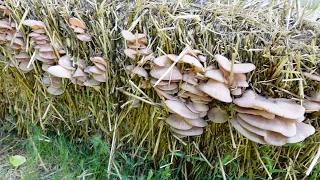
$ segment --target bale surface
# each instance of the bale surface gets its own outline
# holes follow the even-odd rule
[[[188,45],[194,49],[198,49],[208,54],[209,64],[215,64],[213,55],[221,54],[240,62],[249,62],[256,65],[256,70],[248,74],[250,88],[267,97],[278,97],[302,99],[308,91],[320,88],[319,83],[303,78],[301,71],[320,73],[320,31],[320,21],[307,10],[287,1],[264,3],[256,1],[238,3],[197,1],[193,2],[171,1],[166,2],[150,1],[87,1],[83,0],[63,1],[56,0],[46,1],[27,0],[19,1],[4,1],[13,11],[12,17],[19,25],[26,41],[30,29],[20,23],[26,19],[42,20],[45,24],[50,37],[57,39],[72,56],[81,57],[89,63],[89,57],[102,56],[108,61],[108,80],[98,89],[73,85],[67,80],[63,81],[66,88],[65,93],[59,96],[53,96],[48,93],[40,78],[42,72],[39,60],[34,62],[35,70],[24,75],[15,68],[9,67],[8,62],[12,56],[6,48],[1,48],[0,79],[0,118],[2,124],[11,124],[18,129],[18,133],[24,136],[31,132],[32,127],[36,125],[47,131],[65,132],[70,138],[86,139],[91,136],[99,134],[112,144],[111,152],[122,151],[130,154],[133,159],[138,156],[149,158],[152,165],[156,168],[168,166],[175,170],[177,177],[191,179],[212,179],[248,177],[253,179],[270,177],[282,179],[286,177],[301,179],[314,157],[320,142],[319,113],[308,114],[305,122],[311,123],[316,129],[316,133],[303,142],[282,147],[265,146],[253,143],[236,132],[229,122],[222,124],[209,123],[202,136],[180,139],[173,137],[164,121],[168,113],[153,89],[142,90],[149,98],[137,108],[132,108],[130,102],[135,95],[147,99],[138,89],[142,82],[138,79],[130,79],[124,70],[124,66],[137,63],[124,56],[125,41],[120,35],[121,30],[130,30],[145,33],[150,41],[149,43],[156,56],[162,54],[161,52],[178,54]],[[84,43],[78,40],[67,21],[73,15],[85,21],[89,32],[93,34],[93,41]],[[214,101],[211,106],[218,106],[228,110],[230,117],[234,116],[233,105]],[[312,177],[319,177],[320,166],[318,164],[311,173]],[[145,174],[142,169],[137,168],[137,174]],[[34,50],[30,48],[28,52],[31,56]]]

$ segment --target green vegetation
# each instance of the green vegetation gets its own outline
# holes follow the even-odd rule
[[[201,3],[185,1],[162,3],[144,0],[134,1],[99,1],[74,0],[69,2],[33,0],[20,1],[17,7],[16,1],[4,0],[12,8],[14,20],[20,25],[25,18],[45,21],[48,37],[57,39],[72,56],[80,57],[90,63],[89,57],[100,55],[106,59],[108,64],[108,80],[98,89],[72,85],[68,80],[64,80],[65,93],[59,96],[53,96],[48,93],[40,78],[42,73],[40,60],[34,62],[35,71],[25,74],[7,65],[14,54],[0,46],[0,178],[15,179],[107,179],[188,179],[266,179],[270,177],[281,179],[319,179],[320,165],[315,166],[310,176],[305,177],[305,173],[313,159],[320,144],[320,113],[308,114],[305,122],[311,123],[316,129],[316,133],[303,142],[279,147],[261,145],[251,142],[235,131],[230,123],[218,124],[210,123],[201,136],[181,139],[174,137],[163,120],[167,115],[167,111],[161,105],[161,101],[153,89],[141,90],[141,79],[130,79],[124,71],[125,65],[135,64],[124,55],[125,42],[120,35],[121,30],[128,29],[144,33],[151,39],[152,49],[157,57],[161,52],[170,53],[179,53],[187,45],[208,54],[209,64],[214,64],[213,55],[220,53],[239,61],[254,63],[258,69],[248,75],[249,87],[267,97],[281,97],[302,100],[309,91],[319,88],[320,84],[306,79],[302,76],[301,71],[320,73],[319,64],[320,24],[317,15],[305,9],[296,7],[293,1],[271,1],[269,4],[255,1],[246,4],[240,1],[232,4],[226,1]],[[68,21],[69,16],[76,16],[84,21],[94,36],[92,42],[86,43],[79,41],[69,26]],[[9,155],[24,155],[28,161],[16,169],[12,169],[9,163]],[[235,115],[231,105],[215,101],[210,106],[218,106],[228,111],[231,118]],[[132,108],[132,99],[135,95],[144,100],[138,108]],[[26,40],[26,35],[30,30],[24,26],[20,27]],[[26,139],[16,139],[12,134],[16,134]],[[28,52],[31,56],[34,50],[30,48]]]

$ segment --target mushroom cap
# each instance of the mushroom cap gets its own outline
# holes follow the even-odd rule
[[[280,133],[284,135],[284,136],[291,137],[295,135],[296,133],[296,127],[295,123],[287,122],[276,118],[272,119],[267,119],[263,117],[259,116],[251,115],[246,114],[238,113],[238,118],[240,118],[244,121],[253,126],[257,127],[261,129],[267,130]]]
[[[83,28],[77,27],[75,28],[74,29],[75,34],[76,33],[80,33],[81,34],[85,33],[85,30]]]
[[[86,28],[85,24],[79,19],[74,17],[73,18],[69,18],[69,23],[74,26],[79,27],[83,29],[87,29]]]
[[[242,113],[254,115],[261,116],[268,119],[273,119],[275,118],[275,114],[271,113],[261,110],[254,109],[248,108],[243,108],[239,106],[234,106],[234,110],[237,112]]]
[[[12,28],[8,22],[6,21],[0,20],[0,28],[3,29],[1,28],[6,29],[12,30]]]
[[[94,74],[92,75],[93,79],[99,82],[106,82],[106,77],[105,73],[103,74]]]
[[[193,126],[200,127],[205,127],[209,124],[202,118],[192,119],[184,118],[187,123]]]
[[[227,112],[217,107],[213,107],[215,108],[211,108],[208,112],[208,117],[210,121],[217,123],[223,123],[229,120]]]
[[[154,88],[157,93],[159,96],[164,98],[165,99],[171,100],[176,99],[173,95],[169,94],[165,91],[158,89],[159,88]]]
[[[105,66],[107,66],[107,64],[104,58],[100,57],[93,57],[89,59],[93,62],[94,62],[102,64]]]
[[[74,71],[75,70],[76,70],[72,65],[71,57],[70,57],[66,55],[64,56],[63,56],[59,59],[58,64],[64,68],[68,70]]]
[[[187,83],[183,83],[180,88],[183,90],[199,96],[204,96],[205,94],[195,86]]]
[[[196,79],[196,75],[195,73],[191,71],[192,72],[184,73],[182,79],[182,80],[190,84],[194,85],[198,85],[198,79]]]
[[[202,55],[198,55],[198,59],[202,62],[205,63],[207,61],[207,57]]]
[[[172,64],[172,61],[165,55],[163,55],[158,57],[154,59],[153,58],[153,62],[158,66],[163,67],[169,64]]]
[[[32,69],[33,71],[33,67],[32,63],[28,69],[27,65],[29,64],[29,61],[22,61],[19,65],[19,69],[25,73],[27,73],[31,71]]]
[[[54,76],[64,78],[69,78],[70,80],[72,73],[72,71],[65,68],[60,65],[54,65],[56,66],[52,66],[47,69],[47,72]]]
[[[82,69],[86,68],[87,66],[87,64],[85,60],[83,59],[77,59],[77,62],[76,63],[78,66],[79,67]]]
[[[237,96],[241,95],[242,93],[242,89],[241,88],[237,88],[235,89],[231,89],[230,92],[232,95]]]
[[[231,99],[230,91],[227,86],[223,83],[210,79],[207,83],[202,83],[199,85],[199,89],[201,90],[212,97],[221,101],[226,102],[232,102],[232,97]]]
[[[177,114],[171,114],[167,117],[166,121],[168,124],[174,128],[182,130],[187,130],[192,128],[192,125],[189,124],[184,120],[185,119]]]
[[[87,42],[91,41],[92,39],[90,34],[77,34],[76,36],[79,40]]]
[[[39,52],[53,52],[54,49],[53,49],[52,45],[48,44],[44,45],[37,45],[41,48],[39,48]]]
[[[163,80],[161,81],[156,85],[160,86],[164,86],[170,84],[170,81]],[[153,78],[150,80],[151,84],[154,84],[152,85],[156,84],[156,83],[158,80],[154,78]]]
[[[36,30],[37,29],[42,29],[46,26],[45,25],[42,21],[32,20],[25,20],[21,23],[24,25],[31,27],[31,28]]]
[[[320,103],[318,102],[311,101],[307,100],[305,100],[303,104],[304,108],[305,108],[307,113],[320,111]]]
[[[173,66],[172,70],[168,73],[166,75],[162,80],[180,80],[182,79],[182,75],[179,69],[177,68],[179,67]],[[150,71],[150,75],[155,78],[158,79],[160,79],[163,74],[170,68],[169,66],[163,67],[156,66]]]
[[[202,118],[206,116],[208,113],[207,111],[201,111],[200,113],[199,111],[199,116]]]
[[[208,111],[209,110],[209,106],[205,104],[197,103],[193,103],[193,106],[196,111]]]
[[[185,104],[185,103],[182,102],[178,100],[166,100],[165,103],[168,108],[169,109],[173,112],[174,112],[185,118],[194,119],[195,119],[199,118],[199,114],[194,113],[187,108]]]
[[[231,119],[230,121],[236,130],[241,134],[247,138],[255,142],[262,144],[266,144],[266,143],[263,137],[256,134],[246,129],[242,126],[241,125],[236,119]]]
[[[234,103],[239,106],[242,107],[246,108],[250,108],[267,111],[267,112],[275,114],[275,115],[291,119],[297,119],[301,117],[305,112],[305,108],[297,104],[281,100],[282,99],[273,99],[271,98],[267,99],[255,94],[252,90],[249,90],[244,93],[241,98],[234,99]]]
[[[197,111],[194,107],[193,103],[191,102],[187,103],[186,104],[187,108],[194,113],[199,113],[199,111]]]
[[[233,72],[236,73],[247,73],[254,70],[255,69],[255,65],[250,63],[243,63],[239,64],[234,64],[233,67]],[[225,57],[221,55],[215,55],[215,59],[216,59],[220,67],[221,67],[225,70],[229,72],[231,72],[231,67],[232,65],[230,60],[229,60]]]
[[[38,41],[49,40],[49,37],[46,35],[41,35],[33,38],[35,39],[33,40]]]
[[[197,71],[204,72],[204,68],[203,66],[198,59],[190,55],[187,54],[185,55],[181,58],[179,62],[181,63],[184,62],[182,63],[187,63],[193,66],[194,66]]]
[[[30,60],[30,56],[25,52],[21,52],[13,57],[16,59],[19,60]]]
[[[36,32],[32,32],[27,35],[30,37],[37,37],[41,35],[42,34],[34,33]]]
[[[33,29],[34,34],[35,33],[42,34],[46,33],[45,29]]]
[[[86,81],[82,84],[85,86],[93,87],[101,85],[100,84],[100,82],[93,79],[90,79]]]
[[[137,57],[137,51],[132,49],[125,49],[124,51],[125,55],[132,59],[136,59]]]
[[[260,136],[266,137],[264,136],[266,136],[268,131],[257,127],[251,125],[240,118],[238,116],[237,120],[240,124],[242,127],[251,132]]]
[[[94,63],[97,68],[105,72],[107,71],[107,69],[105,65],[98,63]]]
[[[52,59],[52,60],[57,58],[55,54],[53,53],[55,52],[39,52],[39,54],[38,52],[39,56],[45,59]]]
[[[73,73],[72,77],[76,78],[77,77],[82,77],[86,76],[86,75],[81,68],[77,68],[75,72]]]
[[[224,84],[225,81],[222,71],[217,69],[218,70],[210,70],[205,72],[204,76],[211,79],[221,82],[223,82]]]
[[[249,85],[246,79],[246,75],[243,73],[234,73],[233,75],[232,86],[239,87],[248,87]],[[225,75],[224,77],[225,79],[225,83],[227,83],[228,85],[229,81],[228,83],[229,77],[229,75]]]
[[[310,97],[306,98],[312,101],[319,102],[320,102],[320,92],[315,91],[311,91],[310,93]]]
[[[47,89],[50,94],[55,95],[59,95],[63,94],[64,90],[64,89],[60,87],[61,88],[57,88],[55,87],[49,86],[48,89]]]
[[[190,128],[192,129],[185,130],[181,130],[171,127],[172,131],[180,135],[187,136],[194,136],[201,135],[203,132],[203,128],[197,127],[193,126],[195,127]]]
[[[162,86],[158,85],[156,87],[162,90],[167,91],[174,90],[178,88],[178,84],[176,83],[170,83],[170,84]]]
[[[104,74],[106,73],[95,66],[91,66],[89,70],[91,73],[98,74]],[[89,66],[88,65],[88,67],[89,67]]]
[[[43,63],[41,67],[43,71],[47,71],[47,69],[51,66],[53,65]]]
[[[124,39],[128,41],[135,41],[136,39],[136,38],[135,34],[131,33],[131,32],[126,30],[122,30],[121,33]],[[140,39],[145,37],[145,34],[138,34],[137,38]]]
[[[133,74],[136,74],[145,78],[148,78],[149,76],[147,71],[142,67],[137,66],[133,68],[132,71]]]
[[[305,72],[303,72],[303,75],[308,78],[312,80],[315,80],[320,82],[320,76],[318,76],[318,75]]]

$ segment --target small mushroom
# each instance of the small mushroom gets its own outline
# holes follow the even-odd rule
[[[60,95],[64,93],[64,89],[60,88],[62,87],[58,88],[50,86],[49,86],[48,89],[47,89],[50,94],[55,95]]]
[[[64,78],[71,78],[72,72],[72,71],[65,68],[59,65],[54,65],[56,66],[52,66],[47,69],[47,72],[53,75],[54,76]]]
[[[83,41],[88,42],[92,40],[92,38],[90,34],[77,34],[76,36],[79,40]]]
[[[187,123],[182,116],[180,116],[177,114],[171,114],[167,117],[166,121],[171,127],[182,130],[187,130],[192,128],[193,126]]]
[[[233,67],[233,73],[247,73],[254,70],[256,66],[250,63],[242,63],[240,64],[234,64]],[[230,60],[229,60],[225,57],[221,55],[215,55],[215,58],[218,63],[220,67],[229,72],[231,72],[231,67],[232,65]]]
[[[242,113],[254,115],[261,116],[268,119],[273,119],[275,118],[275,114],[271,113],[261,110],[247,108],[243,108],[239,106],[235,106],[234,109],[236,111],[240,113]]]
[[[210,121],[217,123],[223,123],[229,120],[227,112],[217,107],[213,107],[215,108],[211,108],[208,112],[208,117]]]
[[[208,78],[212,79],[216,81],[222,82],[226,82],[225,81],[223,74],[221,70],[209,70],[205,72],[204,76]]]
[[[153,62],[158,66],[163,67],[169,64],[172,64],[172,61],[165,55],[161,55],[163,56],[160,56],[154,59]]]
[[[180,80],[182,79],[182,75],[179,69],[175,66],[173,66],[172,70],[167,73],[167,75],[161,80]],[[169,66],[163,67],[156,66],[150,71],[150,75],[155,78],[157,79],[161,79],[159,78],[170,68]]]
[[[30,27],[35,30],[40,29],[41,29],[45,28],[45,24],[41,21],[33,20],[24,20],[22,23],[22,24]]]
[[[232,99],[230,95],[230,91],[227,86],[223,83],[210,79],[207,83],[202,83],[199,85],[199,89],[212,97],[219,100],[223,102],[232,102]]]
[[[185,118],[191,119],[195,119],[199,118],[199,114],[194,113],[187,108],[185,104],[185,103],[182,102],[178,100],[166,100],[165,103],[169,110],[171,110],[171,111],[176,113]]]
[[[185,130],[181,130],[171,127],[172,131],[180,135],[187,136],[194,136],[201,135],[203,132],[203,128],[197,127],[193,126],[195,127],[190,128],[192,129]]]
[[[125,49],[124,51],[125,55],[132,59],[136,59],[137,57],[137,51],[136,51],[132,49]]]
[[[205,127],[209,124],[202,118],[192,119],[184,118],[187,123],[193,126],[200,127]]]
[[[305,72],[303,72],[303,75],[312,80],[319,81],[320,83],[320,76],[318,76],[318,75]]]
[[[74,17],[73,18],[69,18],[69,23],[74,26],[77,27],[79,27],[83,29],[87,29],[86,28],[85,24],[79,19]]]

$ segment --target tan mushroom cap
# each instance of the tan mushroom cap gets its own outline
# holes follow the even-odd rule
[[[34,33],[43,34],[46,32],[45,29],[33,29],[33,31]]]
[[[211,108],[208,112],[208,117],[210,121],[217,123],[223,123],[229,120],[227,112],[221,109],[222,108],[215,107],[213,108]]]
[[[74,26],[79,27],[83,29],[87,29],[86,28],[85,24],[79,19],[74,17],[73,18],[69,18],[69,23]]]
[[[320,82],[320,76],[318,76],[318,75],[305,72],[303,72],[303,75],[308,78],[312,80],[315,80]]]
[[[35,56],[35,60],[36,59],[43,62],[44,63],[49,64],[53,64],[54,62],[54,60],[52,59],[47,59],[40,56],[38,52]]]
[[[52,60],[57,58],[55,54],[52,52],[39,52],[39,54],[38,52],[39,56],[45,59],[52,59]]]
[[[168,108],[169,109],[173,112],[174,112],[185,118],[194,119],[195,119],[199,118],[199,114],[194,113],[187,108],[185,104],[185,103],[182,102],[178,100],[166,100],[165,103]]]
[[[54,49],[53,49],[52,45],[48,44],[44,44],[46,45],[38,45],[36,46],[40,47],[39,50],[39,52],[53,52]]]
[[[254,70],[255,69],[255,65],[250,63],[242,63],[240,64],[234,64],[233,67],[233,73],[247,73]],[[232,65],[230,60],[229,60],[225,57],[221,55],[215,55],[215,58],[219,64],[219,66],[223,68],[225,70],[229,72],[231,72],[231,67]]]
[[[105,65],[98,63],[94,63],[96,67],[105,72],[107,71],[107,69]]]
[[[30,58],[29,54],[28,54],[25,52],[20,52],[20,53],[14,56],[14,58],[16,58],[18,60],[29,60]]]
[[[236,89],[231,89],[230,92],[232,95],[238,96],[242,94],[242,89],[240,88],[234,88]]]
[[[163,56],[160,56],[154,59],[153,62],[158,66],[163,67],[169,64],[172,64],[172,60],[171,60],[165,55],[161,55]]]
[[[176,83],[170,83],[170,84],[162,86],[159,85],[155,86],[161,90],[167,91],[174,90],[178,88],[178,84]]]
[[[255,142],[262,144],[266,144],[266,143],[263,137],[256,134],[246,129],[242,126],[241,125],[236,119],[231,119],[230,121],[236,130],[240,132],[240,134],[241,134],[247,138]]]
[[[237,120],[240,124],[242,127],[251,132],[260,136],[266,137],[265,136],[267,135],[268,131],[257,127],[253,126],[250,124],[246,122],[245,121],[238,117]]]
[[[83,83],[84,86],[95,87],[100,85],[100,82],[93,79],[90,79],[86,81]]]
[[[200,127],[205,127],[209,124],[202,118],[192,119],[184,118],[187,123],[193,126]]]
[[[318,102],[311,101],[307,100],[305,100],[303,104],[303,105],[305,108],[307,113],[320,111],[320,103]]]
[[[246,75],[242,73],[234,73],[233,76],[232,84],[230,85],[237,87],[248,87],[249,85],[246,79]],[[229,84],[229,79],[230,77],[228,73],[230,72],[226,72],[224,75],[226,85],[227,84]]]
[[[193,103],[193,106],[195,110],[200,111],[208,111],[209,110],[209,106],[205,104],[197,103]]]
[[[195,86],[187,83],[183,83],[180,88],[183,90],[199,96],[204,96],[205,94]]]
[[[170,81],[164,80],[162,81],[161,81],[157,84],[160,86],[164,86],[170,84]],[[153,78],[150,80],[151,84],[154,84],[152,85],[156,84],[156,83],[158,80],[154,78]]]
[[[52,66],[47,69],[47,72],[54,76],[64,78],[69,78],[70,80],[72,73],[72,71],[65,68],[59,65],[54,65],[56,66]]]
[[[61,88],[57,88],[55,87],[49,86],[48,89],[47,89],[50,94],[55,95],[60,95],[64,93],[64,89],[60,87]]]
[[[171,127],[172,131],[180,135],[187,136],[194,136],[201,135],[203,132],[203,128],[197,127],[193,126],[195,127],[190,128],[192,129],[186,130],[181,130]]]
[[[77,34],[76,36],[79,40],[87,42],[91,41],[92,39],[90,34]]]
[[[100,57],[94,57],[89,59],[93,62],[94,62],[102,64],[105,66],[107,66],[107,64],[104,58]]]
[[[185,55],[181,58],[179,62],[182,63],[186,63],[191,65],[194,66],[196,71],[204,72],[204,68],[203,66],[198,59],[190,55],[187,54]]]
[[[104,74],[106,73],[95,66],[90,66],[89,70],[91,73],[98,74]]]
[[[291,119],[297,119],[301,117],[305,112],[305,108],[297,104],[281,100],[282,99],[267,99],[255,94],[251,89],[243,94],[241,98],[234,99],[234,103],[239,106],[242,107],[246,108],[250,108],[267,111],[267,112],[275,114],[275,115]]]
[[[261,116],[268,119],[273,119],[275,118],[275,114],[271,113],[261,110],[254,109],[248,108],[243,108],[239,106],[234,106],[234,110],[237,112],[242,113],[254,115]]]
[[[33,38],[35,39],[33,40],[38,41],[49,40],[49,37],[46,35],[41,35]]]
[[[182,75],[179,69],[177,68],[179,67],[173,66],[172,70],[168,73],[166,75],[162,80],[180,80],[182,79]],[[163,67],[156,66],[150,71],[150,75],[155,78],[157,79],[161,79],[159,78],[170,68],[169,66]]]
[[[142,67],[137,66],[133,68],[132,71],[133,74],[136,74],[145,78],[148,78],[149,76],[147,71]]]
[[[58,64],[64,68],[68,70],[74,71],[75,70],[76,70],[72,65],[71,57],[70,57],[66,55],[64,56],[63,56],[59,59]]]
[[[122,30],[121,33],[124,39],[128,41],[131,41],[132,42],[136,40],[136,38],[135,34],[131,33],[131,32],[126,30]],[[145,34],[137,34],[137,38],[140,39],[145,37]]]
[[[231,99],[230,91],[227,86],[223,83],[210,79],[207,83],[202,83],[199,85],[199,89],[201,90],[212,97],[221,101],[226,102],[232,102],[232,97]]]
[[[30,27],[35,30],[39,29],[43,29],[45,26],[45,25],[42,21],[32,20],[24,20],[22,23],[22,24]]]
[[[267,119],[263,117],[259,116],[252,115],[246,114],[238,113],[238,118],[240,118],[249,124],[258,128],[267,130],[280,133],[284,135],[284,136],[291,137],[295,135],[296,133],[296,127],[295,123],[287,122],[276,118],[272,119]]]
[[[86,75],[81,68],[77,68],[73,75],[71,76],[75,78],[78,77],[82,77],[86,76]]]
[[[183,76],[182,80],[190,84],[194,85],[198,85],[198,79],[196,79],[196,74],[193,72],[187,72],[189,73],[184,73]]]
[[[221,82],[225,82],[225,80],[223,74],[221,70],[208,70],[210,71],[206,71],[204,75],[205,77]]]
[[[27,73],[33,70],[33,66],[31,63],[31,66],[29,68],[27,67],[29,63],[29,61],[22,61],[19,65],[19,69],[25,73]]]
[[[106,82],[106,75],[104,74],[93,74],[92,76],[94,80],[98,81],[99,82]]]
[[[157,88],[154,88],[157,93],[159,96],[164,98],[170,100],[176,99],[173,95],[169,94],[166,92]]]
[[[174,128],[182,130],[187,130],[192,128],[192,125],[189,124],[184,120],[185,119],[177,114],[171,114],[167,117],[166,121],[168,124]]]
[[[136,59],[137,57],[137,51],[132,49],[125,49],[124,51],[125,55],[132,59]]]

